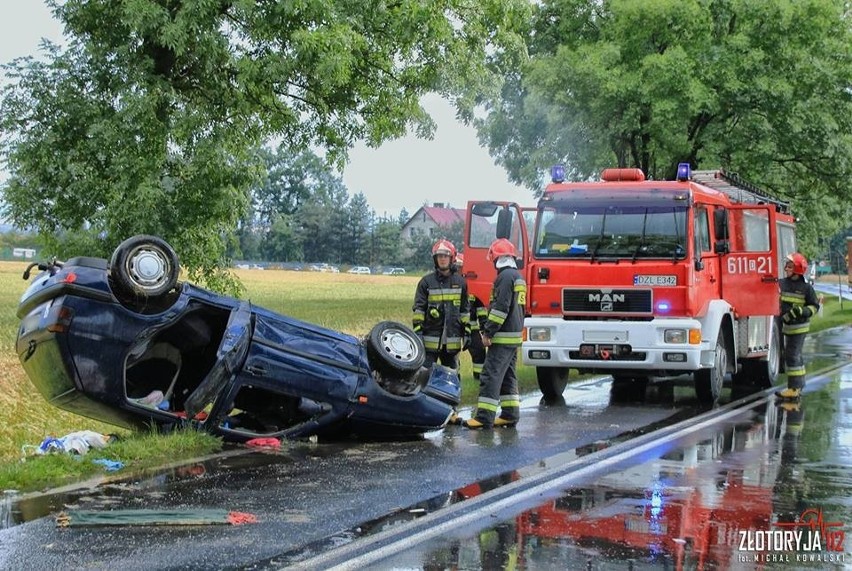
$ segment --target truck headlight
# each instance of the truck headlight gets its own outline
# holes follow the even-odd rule
[[[551,327],[529,327],[528,330],[528,341],[547,342],[551,340]]]
[[[688,339],[688,333],[686,329],[665,329],[664,332],[664,342],[672,344],[682,344],[687,343]]]

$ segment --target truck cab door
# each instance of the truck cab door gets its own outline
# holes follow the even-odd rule
[[[779,309],[778,268],[777,250],[772,246],[777,243],[775,213],[774,207],[770,205],[737,205],[728,207],[727,234],[725,248],[728,252],[723,255],[721,262],[721,286],[722,298],[731,304],[739,317],[746,316],[777,315]]]
[[[467,206],[464,237],[464,276],[467,281],[469,291],[487,305],[489,301],[490,292],[496,273],[493,263],[487,260],[487,255],[490,245],[496,238],[507,238],[514,244],[518,255],[520,272],[526,277],[529,258],[529,231],[533,228],[527,225],[524,216],[525,209],[514,203],[489,201],[470,201]]]

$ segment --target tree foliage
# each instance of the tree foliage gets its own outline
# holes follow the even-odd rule
[[[577,180],[595,176],[604,166],[638,166],[653,178],[671,178],[679,161],[704,169],[724,167],[794,202],[806,243],[812,243],[818,229],[848,218],[852,159],[852,36],[848,9],[844,0],[667,0],[588,2],[584,0],[546,0],[537,4],[534,17],[526,30],[530,59],[525,65],[507,66],[505,54],[497,54],[491,62],[508,71],[501,95],[480,99],[486,113],[475,120],[482,139],[513,181],[540,190],[547,166],[563,162],[570,177]]]
[[[3,157],[12,176],[2,192],[7,215],[17,226],[34,228],[55,250],[62,250],[56,236],[85,229],[93,239],[88,254],[105,253],[129,235],[142,232],[161,235],[175,245],[192,277],[227,287],[227,275],[221,272],[229,237],[248,208],[248,189],[261,178],[263,161],[254,151],[269,140],[284,139],[290,148],[321,147],[338,166],[345,158],[347,149],[358,139],[375,145],[411,130],[429,136],[434,124],[418,103],[425,92],[436,90],[447,93],[462,81],[492,85],[484,65],[486,49],[495,53],[493,29],[513,11],[522,11],[526,2],[447,0],[443,2],[350,0],[284,0],[223,2],[210,0],[49,0],[55,16],[66,26],[67,48],[49,47],[44,62],[23,58],[5,67],[12,82],[5,90],[0,113]],[[307,239],[304,248],[321,247]]]

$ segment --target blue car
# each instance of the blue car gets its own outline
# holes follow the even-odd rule
[[[23,295],[16,313],[21,320],[16,347],[22,366],[35,386],[51,404],[73,413],[125,427],[193,425],[238,443],[259,437],[296,438],[355,434],[383,438],[409,437],[444,427],[461,394],[457,372],[439,365],[423,368],[425,351],[421,340],[404,324],[381,321],[362,339],[298,320],[178,280],[179,259],[169,244],[156,236],[139,235],[126,240],[116,248],[110,260],[86,256],[31,265],[23,275],[26,280],[37,265],[39,271]]]

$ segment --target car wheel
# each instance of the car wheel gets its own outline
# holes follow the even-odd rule
[[[536,372],[538,385],[546,401],[555,400],[561,397],[567,385],[570,369],[561,367],[536,367]]]
[[[110,275],[115,285],[125,293],[148,298],[154,298],[166,294],[176,286],[180,270],[178,256],[167,242],[158,237],[146,235],[137,235],[126,240],[119,245],[114,252],[109,263]]]
[[[409,328],[397,322],[385,321],[377,324],[371,330],[367,340],[368,358],[372,369],[386,376],[409,376],[419,371],[425,361],[425,350],[422,340]]]
[[[724,334],[720,330],[716,346],[714,367],[706,369],[700,369],[694,373],[694,381],[696,394],[700,403],[707,405],[715,404],[718,400],[722,390],[724,378],[727,370],[727,362],[728,356],[724,341]]]

